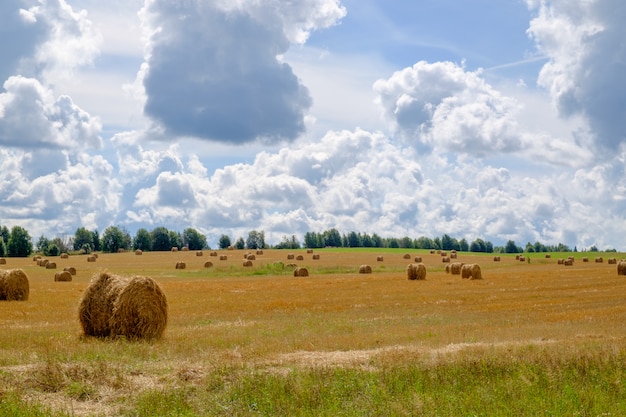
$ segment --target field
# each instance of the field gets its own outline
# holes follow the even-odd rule
[[[493,256],[459,253],[456,261],[481,265],[483,280],[469,280],[446,273],[440,255],[418,250],[364,249],[318,249],[319,261],[304,251],[266,250],[248,267],[242,267],[245,251],[220,251],[228,260],[194,252],[160,252],[101,254],[95,263],[87,262],[86,256],[72,255],[67,259],[53,258],[58,271],[69,265],[78,269],[71,282],[54,282],[54,271],[39,267],[30,259],[7,258],[6,269],[22,268],[30,278],[29,301],[0,302],[0,415],[35,416],[148,416],[243,416],[254,415],[277,416],[508,416],[512,415],[589,416],[626,415],[626,276],[619,276],[607,257],[624,258],[626,254],[591,254],[589,263],[581,261],[584,254],[530,254],[530,261],[520,262],[512,255],[501,255],[501,262],[493,262]],[[80,299],[92,276],[103,270],[122,275],[148,275],[156,280],[168,297],[169,319],[163,339],[153,343],[83,338],[77,313]],[[405,267],[416,256],[422,256],[428,272],[426,281],[407,281]],[[294,278],[289,262],[307,267],[311,276]],[[573,266],[557,265],[557,257],[576,256]],[[361,264],[371,265],[373,274],[358,274]],[[287,254],[303,255],[303,260],[287,260]],[[178,261],[186,262],[186,270],[174,269]],[[594,263],[594,256],[604,256],[604,263]],[[213,268],[203,268],[206,261],[213,262]]]

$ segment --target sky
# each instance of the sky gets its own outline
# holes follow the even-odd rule
[[[245,238],[250,230],[264,231],[267,243],[277,244],[286,236],[336,229],[394,237],[439,237],[445,234],[471,242],[478,238],[502,245],[507,241],[568,245],[581,251],[590,247],[626,249],[626,26],[626,3],[620,0],[394,0],[109,0],[3,0],[0,9],[0,225],[25,227],[32,237],[71,237],[79,226],[101,231],[114,224],[131,232],[163,226],[179,232],[191,226],[204,234],[214,248],[221,234]]]

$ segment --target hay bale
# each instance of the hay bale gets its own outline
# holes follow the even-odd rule
[[[38,262],[38,266],[45,267],[46,267],[46,266],[49,262],[49,260],[45,259],[40,259]]]
[[[482,274],[480,266],[477,264],[471,264],[470,273],[470,280],[481,280],[482,278]]]
[[[234,251],[235,247],[234,249],[234,246],[230,245],[232,246],[228,246],[227,250],[230,251]]]
[[[54,262],[48,262],[45,267],[47,269],[56,269],[57,267],[56,263]]]
[[[367,265],[361,265],[359,268],[359,273],[362,274],[370,274],[372,273],[372,269],[371,266]]]
[[[441,251],[440,254],[443,258],[444,257],[448,256],[447,252],[445,251]]]
[[[414,263],[408,265],[406,270],[407,272],[407,280],[426,280],[426,268],[424,264],[420,263]]]
[[[0,263],[1,265],[5,265],[7,262],[5,258],[0,258]]]
[[[430,254],[435,254],[435,250],[430,250]]]
[[[446,256],[445,256],[441,258],[442,262],[445,263],[449,263],[450,261],[450,257]]]
[[[156,339],[161,337],[167,323],[167,301],[165,295],[153,279],[146,277],[136,277],[130,278],[111,274],[104,272],[94,276],[89,286],[84,293],[79,308],[79,319],[85,335],[99,337],[118,337],[123,336],[131,340],[140,339]]]
[[[626,261],[619,261],[617,265],[617,274],[620,275],[626,275]]]
[[[457,259],[457,253],[455,252],[451,252],[450,257],[452,259]]]
[[[551,258],[551,254],[546,254],[545,257],[546,259],[550,259]]]
[[[209,268],[213,267],[213,263],[209,261],[207,261],[206,263],[205,261],[204,268]]]
[[[69,258],[69,254],[67,253],[62,253],[60,256],[61,259],[67,259]]]
[[[403,259],[411,259],[411,255],[407,253],[403,255]]]
[[[220,261],[226,261],[228,259],[227,255],[220,255],[219,258]]]
[[[307,268],[301,267],[296,267],[298,268],[294,269],[294,277],[305,277],[309,276],[309,273]]]
[[[243,263],[243,267],[251,267],[253,266],[253,262],[249,259],[244,262]]]
[[[249,254],[247,258],[248,260],[253,261],[251,260],[256,260],[256,256],[252,254]]]
[[[54,281],[57,282],[68,282],[72,281],[72,274],[68,271],[63,270],[65,271],[60,271],[55,273],[54,277]]]
[[[494,256],[493,261],[495,262],[499,262],[501,261],[501,257],[499,256]]]
[[[298,255],[296,258],[296,260],[304,260],[304,259],[303,255]]]
[[[135,255],[142,255],[143,253],[143,251],[139,249],[138,248],[135,252]]]
[[[617,264],[617,259],[615,258],[609,258],[608,260],[608,264]]]
[[[595,259],[595,263],[603,263],[603,258],[601,257],[596,257]]]
[[[96,258],[97,260],[96,256],[92,256],[94,255],[90,256],[87,258],[87,262],[96,262]]]
[[[563,264],[565,260],[561,258],[560,257],[557,261],[557,265],[558,264],[562,265]]]
[[[264,254],[263,250],[257,250],[256,253],[256,255],[260,255],[259,256]]]
[[[175,247],[171,247],[171,252],[178,252],[178,247],[174,246]]]
[[[384,261],[384,257],[382,256],[377,256],[377,262],[382,262]]]
[[[460,275],[461,273],[462,266],[465,265],[462,263],[456,262],[450,264],[450,273],[453,275]]]
[[[445,268],[445,272],[448,273],[450,273],[450,264],[446,264]]]
[[[69,273],[72,275],[76,275],[77,272],[75,268],[73,267],[66,267],[65,266],[64,271],[70,272]]]
[[[176,269],[186,269],[186,263],[181,261],[180,261],[176,263],[175,268]]]
[[[589,262],[589,258],[587,257],[583,257],[582,260],[583,263],[585,263]]]
[[[203,252],[201,251],[196,251],[196,256],[201,257],[203,256]]]
[[[566,266],[572,266],[574,263],[575,262],[571,259],[566,259],[565,261],[564,259],[563,265]]]
[[[416,256],[414,259],[414,263],[422,263],[423,261],[421,256]]]
[[[187,246],[183,246],[185,247],[182,247],[182,251],[184,252],[189,251],[189,248]]]
[[[315,260],[320,260],[320,255],[318,254],[313,254],[312,259]]]
[[[28,300],[29,294],[29,281],[28,277],[22,269],[13,269],[11,270],[0,270],[0,300],[13,301],[24,301]]]
[[[288,261],[289,260],[293,260],[295,257],[295,255],[291,253],[290,252],[287,256]]]
[[[35,255],[33,258],[34,263],[35,262],[38,262],[42,257],[39,255]]]
[[[124,253],[125,251],[125,249],[123,248],[119,248],[118,251],[118,253]]]
[[[461,276],[463,279],[467,279],[471,277],[471,264],[465,264],[467,265],[463,265],[461,269]]]
[[[218,255],[216,251],[211,251],[213,252],[210,252],[209,256],[213,257],[217,257]]]
[[[526,257],[524,256],[520,256],[519,259],[520,262],[524,262],[526,261]]]
[[[312,254],[313,253],[313,249],[307,249],[306,253],[308,254]]]

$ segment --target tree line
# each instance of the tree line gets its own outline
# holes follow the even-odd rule
[[[89,230],[83,227],[78,228],[73,236],[64,239],[59,237],[49,239],[42,234],[34,245],[27,230],[20,226],[15,226],[10,230],[5,226],[0,226],[0,256],[25,257],[36,251],[47,256],[55,256],[65,252],[75,252],[88,253],[99,251],[112,253],[121,250],[169,251],[174,247],[180,249],[186,247],[190,250],[210,249],[205,236],[194,228],[186,228],[182,233],[160,226],[149,231],[144,228],[139,228],[133,238],[125,228],[118,226],[109,226],[101,236],[97,230]],[[565,244],[545,245],[539,242],[532,243],[528,242],[524,247],[519,246],[511,239],[503,246],[495,246],[489,241],[477,238],[469,242],[464,238],[458,239],[445,234],[440,237],[431,238],[423,236],[417,238],[403,237],[399,238],[393,237],[384,238],[375,233],[371,234],[352,231],[348,233],[340,233],[335,227],[322,232],[306,232],[302,244],[295,235],[285,236],[274,246],[266,244],[264,231],[253,230],[248,232],[247,238],[240,237],[235,240],[223,233],[218,240],[219,249],[224,249],[232,247],[238,249],[262,249],[266,248],[287,249],[336,247],[353,248],[402,248],[409,249],[454,250],[464,252],[504,253],[565,252],[579,251],[575,246],[573,250]],[[596,253],[598,248],[593,246],[587,250]],[[606,250],[616,252],[615,248]]]

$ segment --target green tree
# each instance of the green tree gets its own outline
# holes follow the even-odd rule
[[[105,252],[115,253],[119,251],[119,249],[129,249],[131,246],[131,239],[127,232],[123,229],[117,226],[109,226],[104,232],[102,238],[102,250]]]
[[[73,246],[74,250],[79,250],[85,248],[85,244],[90,246],[91,250],[95,250],[94,239],[94,234],[85,228],[81,227],[76,230],[74,237],[74,241]]]
[[[8,256],[15,257],[28,257],[32,253],[33,247],[32,241],[30,235],[25,229],[20,226],[14,226],[11,230],[7,244],[7,252]]]
[[[47,238],[42,234],[39,238],[35,246],[37,251],[45,255],[46,255],[48,248],[49,247],[51,243],[49,239]]]
[[[4,226],[0,227],[0,236],[6,245],[8,242],[8,241],[10,234],[9,229],[6,227],[8,226]]]
[[[0,257],[4,257],[7,256],[7,251],[6,244],[4,240],[5,239],[0,238]]]
[[[151,248],[151,238],[150,234],[147,229],[143,228],[138,229],[134,238],[133,239],[133,250],[149,251]]]
[[[99,233],[96,229],[92,232],[93,250],[96,251],[101,251],[102,249],[102,242],[100,238]]]
[[[518,248],[514,241],[512,240],[508,240],[506,244],[504,249],[505,253],[518,253],[522,252],[521,248]]]
[[[191,228],[188,228],[183,231],[183,244],[187,246],[191,250],[201,250],[207,246],[207,242],[206,237],[195,229]]]
[[[160,226],[152,230],[151,234],[151,250],[156,251],[170,251],[173,245],[170,239],[170,235],[169,231],[166,227]]]
[[[59,255],[61,252],[59,246],[55,243],[51,242],[48,246],[44,253],[45,256],[59,256]]]
[[[231,239],[228,235],[222,234],[219,239],[218,244],[218,245],[220,249],[226,249],[231,246]]]
[[[347,246],[352,248],[361,247],[363,246],[362,241],[360,237],[355,231],[350,231],[347,237]]]
[[[459,250],[465,252],[469,251],[469,245],[466,239],[464,238],[462,238],[459,242]]]
[[[324,232],[324,246],[333,247],[341,247],[342,245],[342,239],[341,235],[337,229],[333,228]]]
[[[175,231],[169,231],[170,241],[171,247],[176,247],[179,249],[181,249],[183,245],[183,241],[182,237],[180,233]]]
[[[246,240],[246,247],[249,249],[263,249],[265,246],[264,231],[259,231],[254,230],[250,231]]]
[[[238,249],[244,249],[245,247],[245,242],[243,238],[244,237],[239,237],[235,243],[235,248]]]

